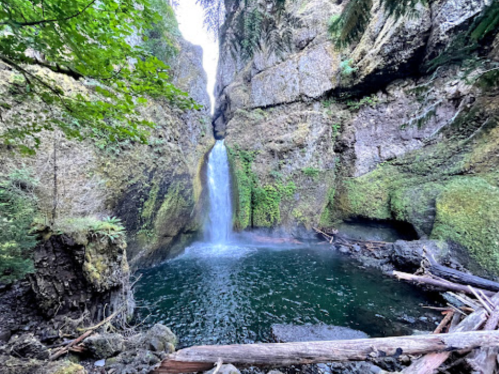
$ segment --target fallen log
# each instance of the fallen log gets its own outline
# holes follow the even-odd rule
[[[430,353],[412,362],[411,365],[406,368],[402,371],[402,374],[432,374],[450,357],[450,352],[446,352]],[[487,313],[484,308],[480,308],[469,315],[457,324],[453,323],[458,319],[453,319],[449,332],[451,333],[473,331],[480,329],[487,320]],[[491,300],[495,303],[499,303],[499,294],[495,294]],[[454,317],[458,316],[457,312]]]
[[[422,266],[425,270],[435,276],[441,278],[448,280],[452,282],[471,286],[485,290],[499,292],[499,283],[470,274],[449,268],[439,264],[434,258],[432,254],[424,250]]]
[[[499,347],[493,347],[491,348],[483,348],[476,350],[471,353],[466,357],[466,361],[474,373],[481,374],[493,374],[497,365],[497,359],[499,352]],[[499,308],[496,308],[487,321],[484,327],[484,330],[495,330],[499,322]]]
[[[157,374],[189,373],[212,369],[220,359],[226,364],[260,366],[284,366],[306,364],[323,363],[337,361],[361,361],[378,358],[391,357],[397,357],[401,355],[418,355],[433,352],[445,352],[459,350],[468,350],[480,347],[493,347],[499,345],[499,331],[478,331],[443,334],[347,340],[288,343],[252,344],[238,345],[200,346],[190,347],[169,355],[152,373]]]
[[[433,277],[427,275],[421,276],[416,275],[397,271],[393,271],[392,274],[394,276],[398,279],[420,284],[424,284],[445,290],[449,290],[453,291],[466,293],[472,295],[474,295],[473,291],[466,286],[448,281],[447,280]],[[486,290],[481,290],[486,296],[492,296],[496,293]]]

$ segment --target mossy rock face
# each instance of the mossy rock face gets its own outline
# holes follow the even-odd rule
[[[388,220],[392,218],[390,203],[391,195],[390,197],[391,183],[396,178],[397,170],[388,166],[379,166],[376,170],[363,176],[344,180],[340,186],[337,201],[337,209],[342,218],[361,217],[382,220]]]
[[[499,275],[499,188],[493,186],[483,179],[478,177],[456,178],[446,185],[444,189],[437,199],[437,213],[435,225],[432,234],[433,238],[448,240],[457,243],[467,249],[471,258],[481,267],[495,275]]]
[[[391,195],[390,205],[393,216],[397,221],[410,222],[413,226],[419,236],[428,236],[431,234],[436,214],[436,199],[443,187],[440,183],[427,183],[420,185],[395,189]]]
[[[439,140],[387,163],[379,164],[375,170],[359,177],[341,179],[338,184],[331,214],[339,219],[361,217],[372,219],[389,219],[412,224],[419,236],[427,236],[453,243],[454,252],[462,263],[478,274],[498,276],[499,272],[499,196],[499,156],[496,151],[499,140],[499,128],[498,124],[499,100],[497,96],[493,98],[481,98],[454,120],[452,124],[442,130]]]

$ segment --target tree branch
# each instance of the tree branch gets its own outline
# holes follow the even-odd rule
[[[31,21],[20,23],[13,21],[17,24],[16,25],[21,27],[30,26],[42,25],[43,24],[57,22],[61,22],[68,21],[79,16],[83,13],[91,6],[96,2],[96,0],[92,0],[89,4],[86,5],[83,9],[72,15],[65,18],[45,20]],[[5,25],[9,24],[9,22],[1,22],[0,25]]]

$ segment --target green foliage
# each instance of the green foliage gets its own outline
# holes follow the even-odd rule
[[[332,187],[328,190],[327,201],[326,205],[321,215],[319,223],[322,228],[328,228],[332,227],[335,220],[334,213],[334,203],[335,193],[336,191],[334,187]]]
[[[302,169],[303,174],[314,179],[320,174],[320,170],[312,167],[306,167]]]
[[[224,45],[227,40],[232,55],[235,60],[238,56],[247,61],[258,51],[281,55],[290,49],[293,44],[292,35],[293,27],[301,23],[299,19],[284,12],[285,0],[273,0],[265,3],[252,0],[235,0],[231,3],[227,21],[224,25],[225,15],[224,0],[196,0],[205,9],[205,24],[220,40],[220,45]],[[231,28],[230,32],[222,27],[227,27],[230,22]],[[225,39],[228,34],[229,39]]]
[[[341,75],[345,77],[352,75],[354,72],[358,70],[358,68],[354,68],[351,66],[352,60],[353,59],[347,59],[342,61],[341,61],[340,65]]]
[[[14,171],[8,175],[0,175],[0,281],[5,282],[9,282],[20,278],[33,271],[33,263],[31,257],[33,249],[36,243],[36,239],[31,233],[31,225],[36,212],[36,205],[37,201],[33,191],[39,181],[33,178],[30,171],[26,169],[20,169]]]
[[[412,119],[408,122],[405,123],[400,126],[401,129],[404,129],[416,126],[418,129],[422,129],[431,119],[432,118],[436,117],[436,107],[432,106],[430,109]]]
[[[100,237],[102,241],[109,240],[113,242],[120,240],[124,240],[126,236],[126,232],[121,220],[115,217],[108,217],[102,220],[92,217],[82,217],[80,218],[70,218],[59,221],[54,225],[54,230],[58,235],[65,234],[82,241],[87,240],[88,236]]]
[[[335,102],[336,104],[336,102],[335,98],[331,98],[327,99],[323,101],[323,105],[325,109],[329,109]]]
[[[373,4],[373,0],[351,0],[347,2],[341,15],[332,16],[329,22],[329,33],[334,40],[338,48],[342,48],[353,42],[359,41],[372,17],[371,11]],[[391,16],[400,17],[409,13],[415,7],[417,3],[422,2],[426,3],[427,0],[381,0],[381,4],[384,8],[386,13]]]
[[[332,131],[332,137],[333,143],[334,141],[338,135],[341,128],[341,124],[339,123],[334,123],[331,125]]]
[[[357,101],[355,100],[348,100],[346,103],[347,107],[351,110],[358,110],[362,107],[366,105],[368,105],[374,108],[379,102],[379,101],[378,97],[374,94],[370,95],[372,96],[366,96]]]
[[[273,176],[276,180],[274,184],[269,184],[262,186],[257,176],[252,170],[252,164],[256,155],[256,151],[247,151],[237,146],[232,148],[228,146],[229,156],[233,170],[237,202],[236,208],[235,227],[240,230],[250,227],[271,227],[281,222],[280,209],[280,204],[283,199],[287,199],[292,197],[296,190],[296,185],[291,181],[285,184],[282,181],[282,176],[279,172],[275,172]]]
[[[446,64],[467,64],[470,72],[478,66],[485,62],[476,56],[475,52],[479,50],[482,45],[490,38],[497,34],[499,27],[499,3],[495,0],[477,16],[467,31],[458,34],[446,48],[437,56],[428,62],[424,68],[428,71],[435,71],[437,68]]]
[[[273,11],[268,11],[266,4],[258,3],[251,7],[243,7],[237,15],[234,21],[234,31],[229,40],[229,46],[234,57],[238,54],[244,60],[249,60],[258,51],[273,53],[279,56],[286,52],[292,46],[292,25],[297,23],[297,20],[286,15],[283,16],[290,18],[278,23],[280,8],[275,6]]]
[[[13,118],[7,125],[7,129],[1,136],[6,144],[19,145],[22,151],[33,153],[33,148],[39,145],[39,131],[60,128],[67,137],[76,139],[105,137],[111,141],[126,139],[147,143],[148,129],[155,125],[141,118],[139,109],[146,104],[149,98],[165,98],[172,104],[184,109],[198,108],[194,101],[170,82],[167,65],[154,56],[143,45],[133,46],[127,41],[133,36],[140,36],[147,41],[147,32],[155,29],[151,25],[161,23],[161,17],[153,8],[149,0],[4,0],[0,9],[0,60],[24,79],[11,82],[11,89],[15,90],[13,100],[18,101],[34,100],[44,104],[44,114]],[[82,81],[88,89],[70,89],[59,86],[54,79],[35,68],[41,66]],[[54,107],[61,111],[61,115],[51,115]],[[36,51],[40,53],[34,56],[27,51]]]
[[[476,177],[465,177],[455,179],[447,185],[444,191],[437,199],[437,215],[432,237],[440,239],[450,240],[460,244],[469,250],[473,259],[481,266],[497,275],[499,274],[499,216],[497,212],[499,208],[499,189],[490,185],[483,179]]]
[[[145,35],[144,48],[152,55],[164,62],[168,62],[177,55],[178,49],[175,45],[174,41],[180,36],[178,25],[173,9],[166,1],[160,0],[151,0],[152,9],[160,15],[160,19],[152,23],[150,28],[145,30]]]
[[[476,82],[477,86],[483,89],[494,89],[499,88],[499,67],[492,69],[481,74],[476,80]]]

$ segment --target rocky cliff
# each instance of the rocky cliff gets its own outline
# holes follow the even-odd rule
[[[206,88],[206,75],[202,67],[202,49],[179,38],[178,42],[179,52],[170,64],[174,83],[203,106],[203,110],[183,112],[165,101],[151,100],[142,113],[143,118],[157,123],[157,127],[151,131],[148,146],[127,141],[112,143],[97,139],[81,142],[66,138],[59,132],[47,132],[42,135],[42,141],[34,156],[22,157],[12,152],[8,146],[0,150],[0,173],[7,176],[18,170],[24,170],[37,181],[35,190],[38,212],[36,219],[37,224],[46,225],[52,219],[54,203],[57,212],[56,226],[62,226],[80,217],[91,216],[102,219],[107,216],[115,216],[121,219],[127,231],[128,252],[129,262],[132,267],[148,266],[169,256],[175,244],[186,240],[194,235],[199,227],[200,218],[198,204],[201,194],[200,171],[203,157],[214,141],[210,122],[210,103]],[[0,87],[3,103],[2,116],[29,116],[38,105],[40,115],[45,115],[43,103],[33,102],[15,102],[9,93],[16,76],[6,66],[0,65]],[[58,84],[71,91],[90,90],[90,86],[66,76],[40,69],[39,74],[49,75]],[[57,110],[49,114],[58,117]]]
[[[230,150],[235,180],[236,226],[241,229],[248,227],[283,227],[290,231],[314,226],[331,227],[340,220],[360,218],[409,222],[420,236],[448,240],[472,268],[499,274],[499,216],[495,213],[499,204],[499,184],[497,163],[499,96],[493,76],[498,63],[499,45],[496,2],[482,0],[442,0],[418,3],[406,14],[387,13],[383,2],[373,0],[370,20],[357,41],[340,47],[328,30],[330,20],[339,16],[348,2],[317,0],[287,1],[281,9],[282,2],[226,2],[227,12],[219,69],[218,100],[214,122],[216,134],[225,137]],[[248,51],[252,36],[248,30],[241,31],[240,17],[252,22],[273,26],[270,32],[259,34],[258,48]],[[248,40],[235,44],[230,35],[241,35]],[[263,14],[264,21],[255,21],[255,14]]]

